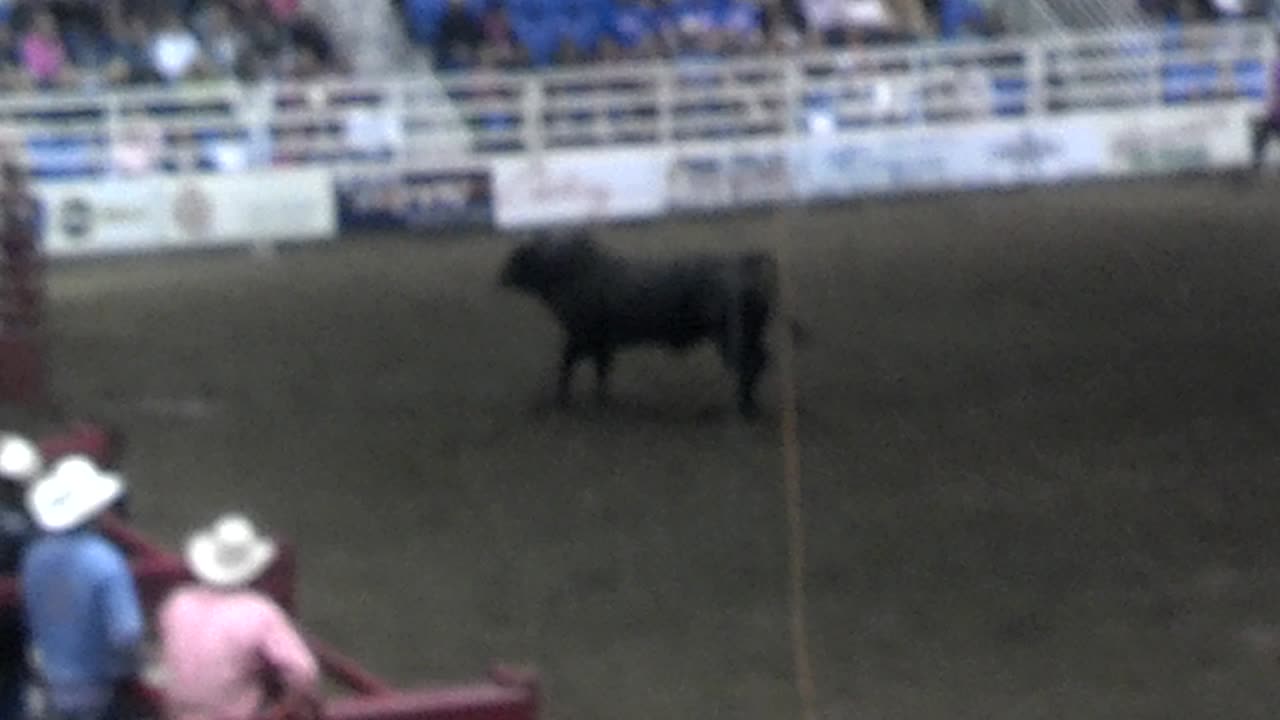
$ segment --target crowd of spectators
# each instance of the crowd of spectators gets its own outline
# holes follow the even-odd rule
[[[942,33],[953,36],[971,32],[988,35],[998,30],[979,0],[391,0],[398,5],[411,40],[430,50],[439,68],[454,69],[480,65],[542,67],[592,61],[618,61],[673,57],[719,56],[808,47],[909,40]]]
[[[219,78],[306,77],[342,68],[342,61],[320,19],[301,10],[299,0],[0,0],[0,87],[8,90],[114,86],[153,83],[175,83]]]
[[[1139,6],[1146,14],[1154,19],[1175,25],[1191,22],[1242,19],[1248,18],[1259,19],[1272,15],[1280,9],[1280,4],[1273,0],[1139,0]]]

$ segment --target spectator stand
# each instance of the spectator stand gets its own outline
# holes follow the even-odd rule
[[[49,180],[156,172],[226,172],[277,165],[323,165],[342,174],[359,170],[459,163],[513,151],[756,138],[999,117],[1010,118],[1152,104],[1176,105],[1224,97],[1261,100],[1266,91],[1266,29],[1250,26],[1202,26],[990,41],[938,41],[851,47],[819,47],[753,54],[684,53],[680,56],[527,70],[499,67],[500,49],[483,55],[474,69],[431,77],[368,78],[334,77],[246,83],[221,79],[173,87],[136,87],[89,95],[71,90],[14,93],[0,108],[0,124],[22,134],[36,177]]]
[[[1252,24],[1183,26],[1165,29],[981,40],[970,38],[843,47],[765,45],[747,53],[729,45],[713,52],[637,13],[635,24],[659,28],[656,35],[622,33],[627,9],[606,20],[582,21],[582,32],[608,57],[611,47],[628,45],[624,60],[520,69],[518,41],[480,46],[470,71],[386,78],[342,77],[288,78],[248,84],[226,79],[162,87],[148,86],[88,94],[72,89],[12,94],[0,109],[0,124],[23,134],[36,177],[48,180],[153,172],[231,172],[273,165],[322,165],[342,175],[368,170],[475,163],[492,154],[566,148],[768,138],[807,133],[1074,112],[1084,109],[1186,104],[1221,97],[1259,100],[1266,94],[1266,26]],[[538,11],[540,0],[521,0],[520,10],[512,10],[511,33]],[[485,4],[486,39],[507,9]],[[682,49],[671,58],[644,57],[652,47],[672,45]],[[462,0],[452,12],[471,13],[471,0]]]

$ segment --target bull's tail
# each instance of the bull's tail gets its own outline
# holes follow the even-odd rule
[[[813,341],[813,334],[806,325],[796,318],[787,318],[790,333],[793,341],[796,347],[801,348],[807,347],[811,345]]]

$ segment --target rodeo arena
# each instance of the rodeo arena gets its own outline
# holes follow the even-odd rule
[[[449,720],[1273,718],[1280,701],[1280,152],[1280,3],[1269,0],[0,0],[0,720]]]

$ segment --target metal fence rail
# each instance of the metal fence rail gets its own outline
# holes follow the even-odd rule
[[[914,124],[931,126],[961,121],[1058,115],[1101,108],[1130,109],[1237,99],[1260,101],[1269,93],[1267,68],[1276,51],[1271,31],[1265,23],[1166,30],[1111,31],[967,44],[926,44],[754,58],[633,63],[537,73],[484,70],[427,79],[408,77],[247,86],[227,83],[94,94],[18,94],[0,100],[0,131],[24,144],[36,173],[46,179],[205,169],[231,171],[261,166],[320,165],[345,172],[382,167],[452,168],[469,166],[495,154],[574,148],[723,141],[841,132]]]

